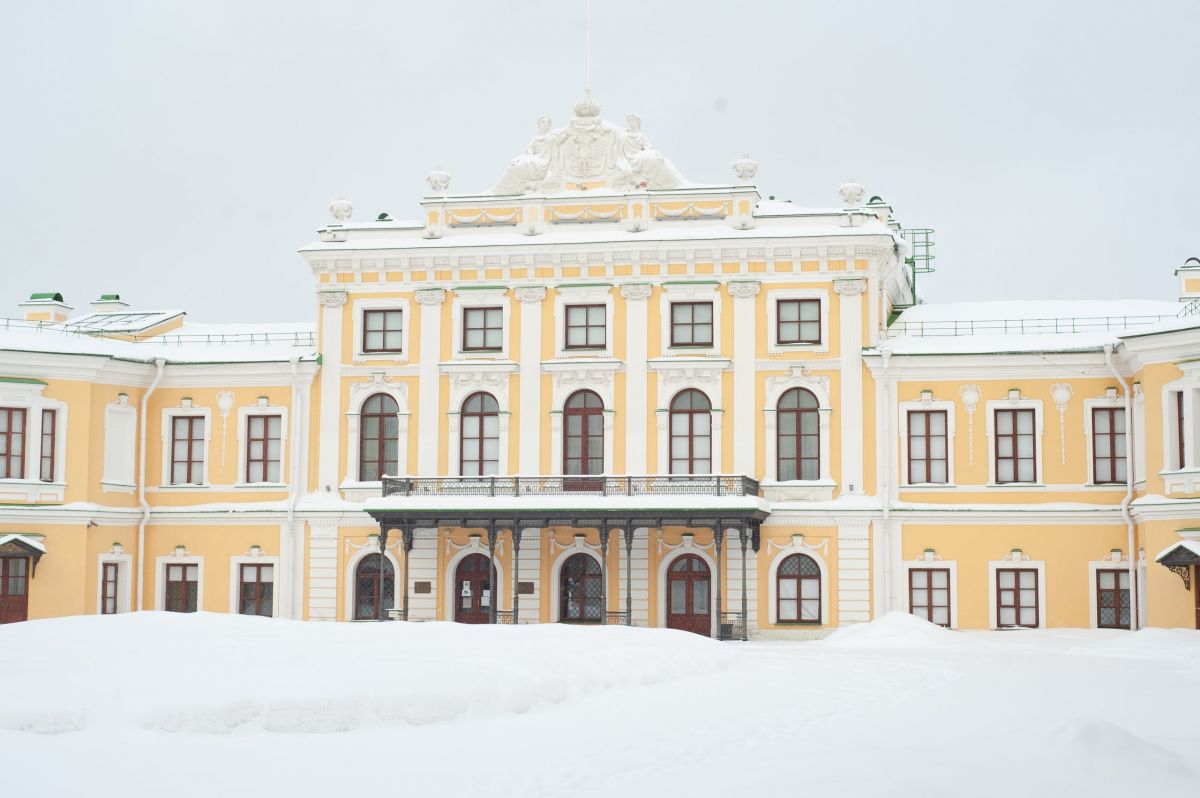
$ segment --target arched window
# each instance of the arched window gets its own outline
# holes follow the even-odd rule
[[[589,390],[580,390],[571,395],[566,401],[563,413],[564,423],[563,471],[567,475],[592,475],[604,473],[604,459],[603,402],[597,394]]]
[[[478,392],[467,397],[462,406],[460,418],[460,475],[465,476],[480,476],[497,474],[499,469],[499,410],[497,400],[486,392]]]
[[[374,553],[361,558],[355,570],[355,597],[354,620],[368,620],[380,618],[380,600],[385,611],[394,605],[395,591],[394,567],[388,559],[382,559],[380,553]],[[380,567],[381,558],[384,568]]]
[[[670,438],[670,474],[707,474],[712,472],[711,447],[711,403],[701,390],[687,389],[677,394],[671,402],[669,410]]]
[[[570,556],[562,565],[560,576],[560,622],[597,623],[602,620],[604,611],[600,564],[592,557],[586,554],[580,553]]]
[[[777,619],[779,623],[804,623],[819,624],[821,620],[821,597],[820,570],[815,560],[804,554],[793,554],[786,557],[780,564],[777,571]]]
[[[374,394],[365,401],[360,412],[359,465],[359,481],[379,481],[384,475],[395,475],[397,470],[399,443],[398,405],[393,398],[385,394]]]
[[[800,388],[792,388],[784,393],[779,400],[777,407],[777,473],[779,481],[798,480],[815,480],[820,478],[820,438],[818,401],[811,392]]]

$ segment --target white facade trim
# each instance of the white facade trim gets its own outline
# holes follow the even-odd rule
[[[766,287],[767,350],[768,354],[789,354],[794,353],[817,354],[828,354],[830,350],[829,322],[831,302],[830,293],[827,287],[779,289],[773,288],[768,283]],[[780,300],[803,300],[814,299],[820,301],[820,342],[811,344],[781,344],[778,340],[778,304]]]
[[[379,553],[379,546],[367,544],[359,547],[347,559],[344,574],[345,589],[342,593],[343,597],[342,620],[354,620],[354,611],[357,601],[355,572],[360,562],[367,556]],[[401,541],[394,539],[387,544],[385,558],[392,564],[394,577],[393,606],[388,610],[397,610],[401,608],[402,593],[400,582],[402,571],[395,552]]]
[[[117,554],[110,552],[100,553],[97,561],[96,614],[102,614],[103,604],[103,574],[104,564],[113,563],[118,566],[117,614],[131,612],[132,603],[131,599],[133,578],[132,563],[132,554]]]
[[[259,488],[279,488],[286,487],[289,481],[287,477],[290,460],[288,412],[288,406],[271,405],[266,397],[260,397],[258,404],[238,407],[237,426],[235,437],[238,454],[238,469],[234,484],[238,488],[252,487]],[[251,416],[280,416],[279,480],[275,482],[250,483],[246,481],[249,442],[248,433],[248,423]]]
[[[380,487],[382,481],[362,483],[359,479],[360,431],[360,418],[362,405],[373,395],[382,393],[392,398],[397,403],[398,431],[397,476],[408,475],[408,439],[409,421],[408,392],[406,383],[391,383],[382,371],[375,373],[371,380],[353,383],[349,386],[349,406],[346,416],[346,441],[347,459],[342,487],[352,489],[364,485]]]
[[[280,587],[282,572],[279,556],[264,556],[243,555],[230,557],[230,575],[229,606],[228,613],[233,614],[239,614],[240,604],[240,578],[241,564],[273,565],[272,602],[272,618],[281,617],[281,607],[287,603],[287,599]]]
[[[508,296],[508,289],[502,286],[494,288],[462,289],[455,291],[451,302],[452,324],[452,350],[454,359],[509,359],[512,355],[510,340],[512,304]],[[485,351],[464,350],[465,329],[464,324],[464,309],[492,307],[499,308],[502,313],[502,342],[499,350]]]
[[[829,585],[831,580],[829,567],[820,551],[807,545],[801,535],[794,535],[791,542],[781,547],[771,546],[775,553],[769,563],[767,576],[768,586],[768,624],[773,625],[780,624],[778,617],[778,569],[784,559],[794,554],[801,554],[812,558],[818,567],[820,576],[820,608],[819,623],[815,624],[810,623],[788,622],[781,624],[783,628],[801,630],[830,624]]]
[[[721,317],[722,299],[719,282],[678,283],[667,282],[662,284],[659,293],[661,328],[660,333],[661,351],[666,355],[699,356],[720,354],[721,337]],[[671,305],[680,302],[712,303],[712,343],[708,346],[671,346],[672,314]],[[638,334],[631,330],[631,334]]]
[[[352,358],[354,362],[381,361],[398,364],[410,362],[409,330],[412,322],[412,303],[407,295],[387,298],[351,298],[352,325]],[[378,352],[367,353],[363,351],[364,329],[364,314],[365,310],[401,310],[401,351],[397,353],[390,352],[386,353]]]
[[[1123,490],[1127,481],[1121,480],[1115,483],[1096,483],[1095,478],[1093,415],[1093,409],[1107,409],[1124,410],[1124,398],[1106,396],[1084,400],[1083,429],[1086,453],[1084,464],[1086,471],[1085,487],[1106,488],[1117,487]],[[1130,433],[1131,418],[1126,417],[1125,422],[1125,434],[1126,448],[1125,461],[1127,469],[1134,467],[1134,459],[1128,445],[1132,437]]]
[[[550,621],[556,623],[561,621],[561,573],[563,566],[568,559],[576,554],[583,554],[590,557],[603,569],[599,548],[585,541],[584,535],[577,535],[572,544],[560,547],[557,553],[552,553],[553,558],[550,569]]]
[[[449,374],[450,386],[447,419],[448,470],[451,475],[461,475],[461,448],[460,444],[462,407],[467,398],[476,393],[486,393],[496,400],[498,407],[498,475],[510,474],[509,452],[511,411],[509,393],[512,374],[517,371],[518,366],[512,362],[496,364],[481,362],[477,363],[442,363],[442,370]]]
[[[165,611],[165,597],[167,580],[165,568],[169,565],[197,565],[197,593],[196,612],[204,611],[205,566],[203,556],[188,555],[179,556],[173,555],[158,556],[155,560],[156,583],[155,610]]]
[[[1045,485],[1045,477],[1043,451],[1044,423],[1043,400],[1021,397],[1016,399],[986,400],[985,405],[985,432],[987,440],[988,474],[988,487],[1001,487],[1025,485]],[[996,456],[995,411],[1010,409],[1033,409],[1035,417],[1034,442],[1035,446],[1035,481],[1029,482],[996,483]]]
[[[555,318],[554,341],[555,357],[561,359],[585,357],[592,358],[612,358],[614,350],[614,298],[611,285],[605,284],[577,285],[555,286],[554,309]],[[576,305],[604,305],[606,309],[605,332],[605,347],[578,349],[580,348],[567,349],[565,345],[566,331],[566,307]]]
[[[448,557],[443,573],[445,577],[445,585],[443,603],[444,614],[442,620],[453,621],[455,616],[455,602],[458,597],[456,577],[456,571],[460,561],[473,554],[481,554],[485,559],[489,558],[489,548],[481,535],[470,535],[468,544],[458,549],[452,556]],[[498,541],[496,549],[496,556],[493,561],[495,582],[492,586],[492,594],[490,598],[497,610],[512,609],[506,605],[512,602],[504,586],[510,584],[505,578],[505,570],[500,556],[501,548]]]
[[[997,571],[1003,569],[1031,569],[1037,571],[1038,610],[1037,629],[1043,629],[1047,627],[1048,598],[1046,590],[1045,561],[1023,560],[988,561],[988,628],[994,630],[998,628],[997,585]]]
[[[941,489],[954,488],[956,484],[954,474],[954,442],[956,431],[956,403],[951,400],[931,400],[902,401],[898,403],[897,424],[900,455],[898,484],[903,488],[916,487],[929,487]],[[909,439],[908,420],[910,411],[944,411],[946,415],[947,455],[947,481],[943,483],[909,483],[910,477],[908,446]]]
[[[161,426],[162,450],[160,487],[171,488],[202,487],[210,485],[209,475],[212,456],[212,408],[194,406],[190,398],[184,398],[179,406],[164,408],[161,412]],[[202,474],[200,482],[184,483],[173,483],[171,479],[173,460],[173,420],[178,417],[202,417],[204,422],[204,450],[201,468]]]
[[[957,562],[952,560],[923,560],[905,561],[901,562],[901,572],[903,600],[902,606],[906,612],[912,613],[910,582],[909,572],[914,569],[942,569],[948,571],[949,597],[949,628],[958,629],[958,588],[957,577],[958,573]]]

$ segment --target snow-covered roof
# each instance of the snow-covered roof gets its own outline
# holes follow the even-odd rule
[[[185,315],[185,311],[181,309],[154,311],[134,311],[126,310],[94,312],[70,319],[66,325],[88,332],[104,332],[134,334],[150,329]]]
[[[889,328],[886,346],[895,354],[979,354],[988,353],[1096,351],[1117,343],[1125,336],[1200,326],[1200,319],[1179,316],[1181,305],[1175,301],[1131,300],[1044,300],[964,302],[916,305],[903,311]]]
[[[0,350],[10,351],[99,356],[138,362],[151,362],[160,358],[170,363],[228,363],[277,362],[316,356],[315,327],[308,323],[265,324],[204,324],[186,323],[164,334],[137,341],[108,337],[114,330],[92,331],[71,323],[57,324],[0,318]]]

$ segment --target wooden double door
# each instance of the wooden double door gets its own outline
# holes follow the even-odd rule
[[[667,573],[667,627],[687,631],[706,636],[712,636],[712,611],[711,572],[707,563],[699,555],[685,554],[670,563]]]
[[[27,620],[28,612],[29,558],[22,556],[0,556],[0,624]]]
[[[489,558],[481,554],[471,554],[461,560],[456,567],[454,586],[454,620],[460,623],[485,624],[489,622],[492,603],[497,599],[493,586],[497,584],[495,577],[495,570],[490,567]]]

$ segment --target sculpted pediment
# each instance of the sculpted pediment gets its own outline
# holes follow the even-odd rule
[[[621,128],[599,118],[600,107],[589,94],[574,107],[574,116],[567,125],[553,130],[548,115],[538,119],[538,133],[523,152],[512,160],[498,182],[489,192],[500,196],[535,192],[546,193],[603,188],[620,191],[643,189],[668,189],[692,186],[663,155],[652,146],[641,129],[641,121],[637,114],[628,115],[626,128]]]

